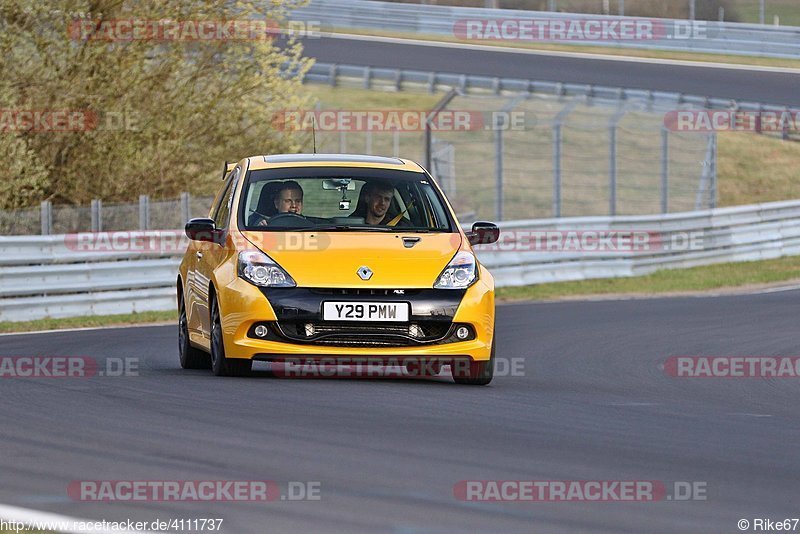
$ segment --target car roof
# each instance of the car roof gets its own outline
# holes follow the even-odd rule
[[[249,158],[251,170],[259,170],[275,168],[300,167],[352,167],[367,168],[390,169],[417,172],[424,172],[421,166],[412,161],[400,158],[354,154],[275,154],[277,155],[254,156]]]

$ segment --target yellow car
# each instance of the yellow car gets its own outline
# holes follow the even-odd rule
[[[447,199],[430,174],[417,163],[397,158],[355,155],[293,154],[248,157],[235,164],[226,164],[223,174],[224,183],[207,218],[190,220],[185,227],[190,243],[180,267],[177,282],[180,362],[183,368],[211,367],[215,375],[241,376],[250,373],[252,361],[270,361],[274,367],[294,362],[346,364],[377,363],[428,376],[435,375],[448,365],[456,383],[484,385],[493,377],[495,310],[493,277],[475,257],[471,244],[496,242],[500,230],[492,223],[475,223],[470,232],[463,232]]]

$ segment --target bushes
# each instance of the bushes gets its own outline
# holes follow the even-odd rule
[[[295,151],[299,144],[292,132],[276,131],[270,118],[276,110],[307,106],[300,80],[309,63],[296,43],[278,49],[271,39],[173,40],[169,41],[84,39],[67,34],[78,16],[93,21],[132,20],[224,21],[257,19],[280,22],[299,0],[267,2],[218,2],[214,0],[98,0],[92,3],[95,13],[79,13],[85,3],[79,1],[41,2],[34,0],[5,0],[0,7],[0,111],[69,110],[84,113],[89,125],[76,131],[33,131],[9,126],[8,113],[0,127],[0,208],[8,209],[37,204],[46,198],[56,203],[88,204],[93,197],[111,201],[128,201],[146,193],[154,197],[176,197],[182,190],[206,194],[216,189],[222,160],[234,161],[251,154]],[[281,67],[285,64],[294,69],[294,76],[285,76]]]

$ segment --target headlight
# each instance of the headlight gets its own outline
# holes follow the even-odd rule
[[[459,251],[440,275],[434,285],[434,288],[441,289],[461,289],[466,288],[473,284],[477,278],[477,271],[475,258],[471,253],[464,251]]]
[[[256,286],[263,287],[295,287],[296,283],[287,272],[274,261],[262,252],[246,251],[240,253],[238,259],[238,276]]]

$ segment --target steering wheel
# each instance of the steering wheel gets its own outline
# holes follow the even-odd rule
[[[279,223],[283,220],[283,224],[278,225],[291,227],[300,226],[305,226],[307,222],[307,218],[302,215],[290,212],[283,212],[285,213],[280,213],[273,216],[269,219],[269,226],[273,226],[276,222]]]

